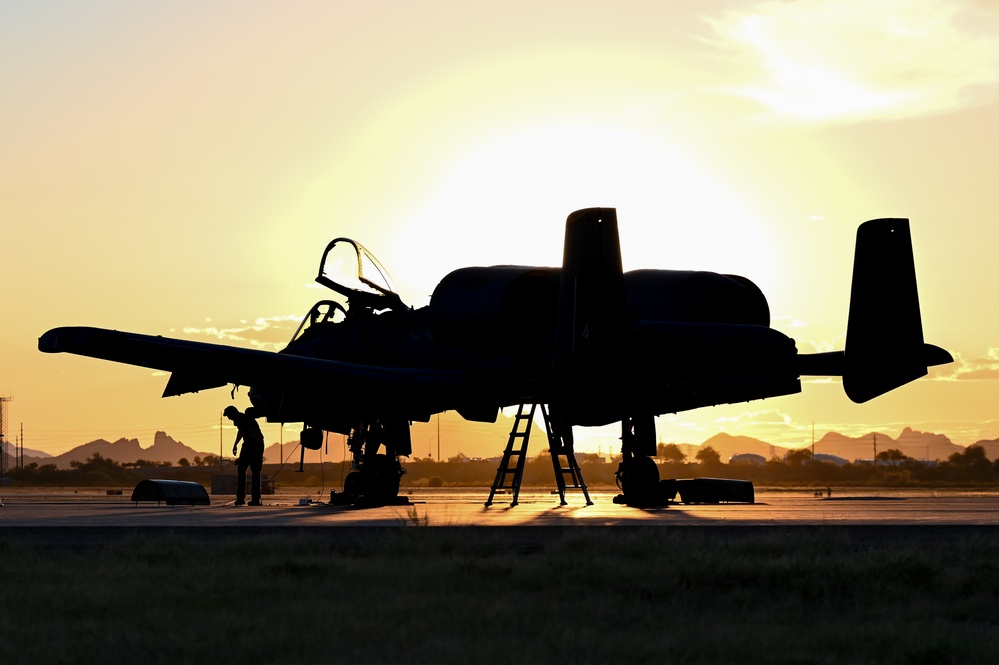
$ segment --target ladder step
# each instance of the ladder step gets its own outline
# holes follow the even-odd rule
[[[562,505],[566,505],[565,494],[566,490],[581,490],[586,500],[587,505],[592,505],[582,473],[576,460],[572,442],[571,427],[567,433],[562,432],[563,423],[557,417],[553,418],[546,404],[540,404],[544,418],[549,442],[549,449],[556,481]]]
[[[491,506],[494,495],[498,492],[511,491],[513,500],[511,506],[517,505],[522,476],[525,465],[531,428],[535,411],[537,405],[529,402],[519,404],[513,426],[488,499],[484,505]]]

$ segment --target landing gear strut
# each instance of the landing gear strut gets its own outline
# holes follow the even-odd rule
[[[658,467],[654,460],[656,449],[654,417],[648,416],[639,418],[627,418],[622,421],[622,460],[615,475],[622,493],[613,499],[615,503],[644,508],[650,507],[665,506],[674,501],[679,493],[682,503],[754,503],[755,497],[752,482],[745,480],[710,478],[697,478],[660,480]]]
[[[636,418],[625,418],[622,422],[622,460],[615,474],[618,485],[623,493],[614,501],[633,506],[645,506],[664,505],[668,501],[661,493],[659,470],[653,458],[656,452],[654,416]]]
[[[405,441],[400,441],[396,438],[399,434],[377,422],[373,424],[362,423],[352,428],[347,440],[347,445],[352,457],[350,471],[344,480],[342,499],[336,502],[359,504],[359,503],[381,505],[409,502],[404,498],[400,502],[399,493],[401,478],[406,472],[399,461],[399,453],[396,442],[404,444],[408,439],[408,423],[405,430]],[[385,450],[384,454],[378,452],[382,445]],[[337,495],[331,492],[331,501]]]

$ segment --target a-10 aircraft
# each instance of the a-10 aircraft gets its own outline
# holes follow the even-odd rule
[[[641,503],[657,495],[655,416],[701,407],[754,400],[800,392],[802,375],[841,376],[848,397],[861,403],[925,375],[928,367],[953,361],[948,352],[923,340],[908,219],[877,219],[862,224],[858,231],[845,351],[799,354],[793,340],[770,326],[769,303],[756,285],[744,277],[708,272],[646,269],[623,272],[615,209],[593,208],[576,211],[567,218],[562,267],[501,266],[460,268],[445,276],[435,288],[428,306],[407,307],[393,289],[384,268],[362,245],[342,237],[326,246],[317,280],[338,295],[315,304],[283,351],[272,352],[86,327],[61,327],[44,333],[38,343],[40,351],[72,353],[171,372],[163,397],[230,385],[250,386],[249,397],[257,415],[270,422],[303,423],[302,446],[319,448],[323,430],[347,435],[355,463],[343,487],[348,496],[396,497],[403,471],[398,459],[412,454],[409,425],[450,409],[471,421],[494,422],[501,408],[527,404],[542,405],[550,440],[572,454],[572,428],[622,423],[622,461],[618,473],[625,502]]]

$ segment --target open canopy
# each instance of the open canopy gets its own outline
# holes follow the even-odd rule
[[[342,237],[332,240],[324,251],[316,281],[347,298],[352,308],[358,306],[374,310],[394,309],[405,307],[397,293],[387,271],[371,252],[359,243],[351,239]]]

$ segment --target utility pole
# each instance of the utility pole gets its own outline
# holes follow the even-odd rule
[[[7,404],[13,399],[7,395],[0,397],[0,482],[2,482],[9,470],[9,459],[8,444],[6,436],[8,426],[7,409]]]

